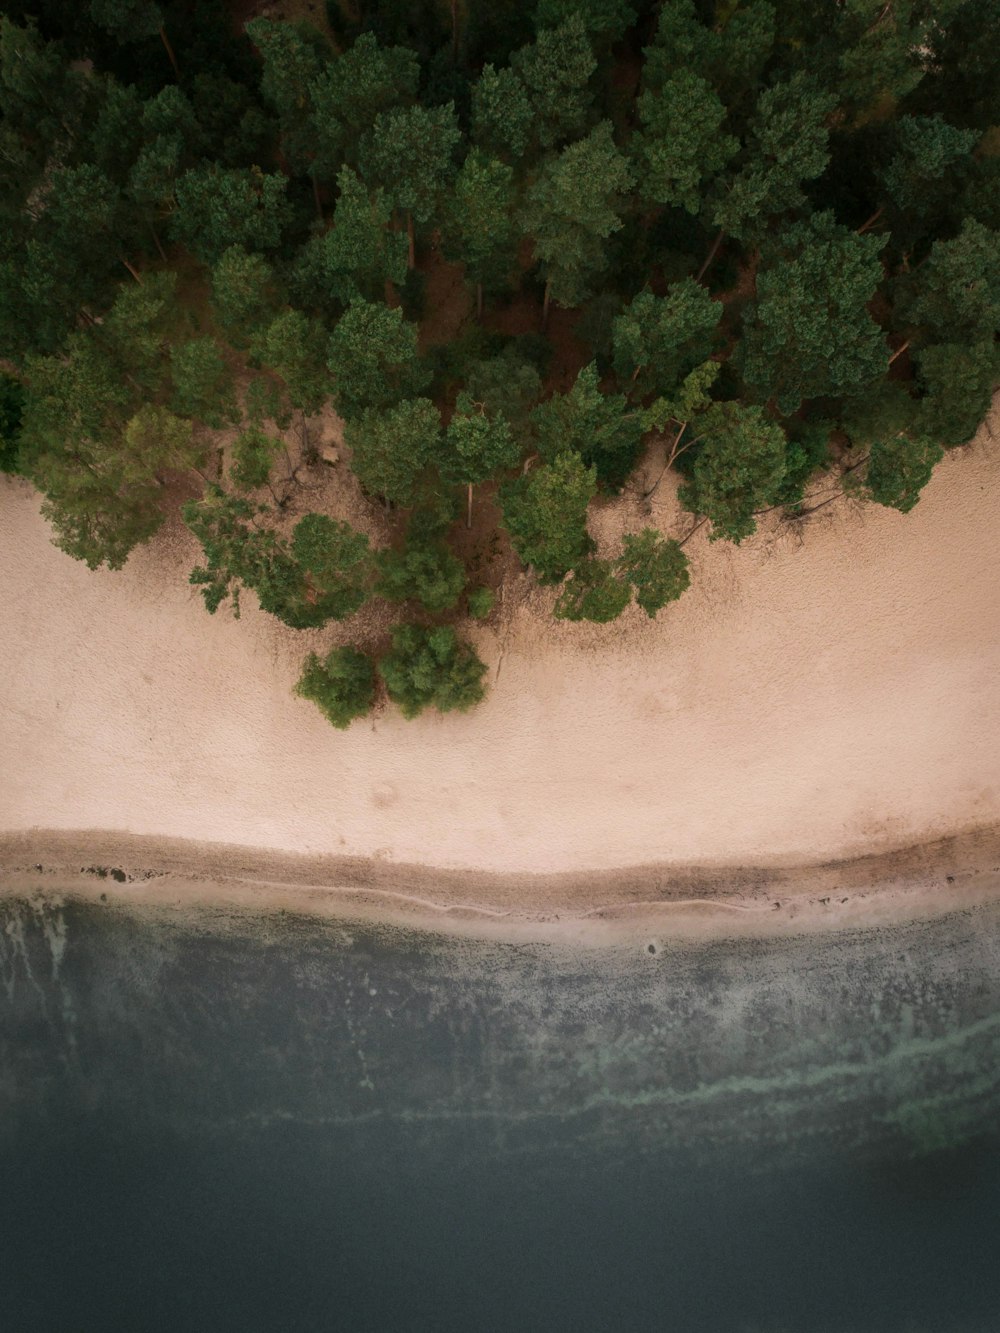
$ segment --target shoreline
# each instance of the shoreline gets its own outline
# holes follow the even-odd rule
[[[144,906],[185,911],[209,908],[264,914],[277,912],[389,925],[466,937],[598,946],[649,941],[651,953],[673,940],[743,938],[875,928],[962,911],[1000,898],[1000,828],[999,824],[889,852],[812,864],[728,865],[649,865],[581,873],[500,875],[489,871],[443,869],[112,832],[39,830],[0,833],[0,897],[27,896],[40,891],[133,907]]]

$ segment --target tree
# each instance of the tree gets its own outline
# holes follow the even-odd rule
[[[516,52],[511,60],[511,67],[520,77],[527,91],[534,118],[534,136],[542,149],[554,148],[580,134],[585,126],[592,99],[588,85],[597,65],[580,13],[574,13],[557,27],[540,31],[535,43]]]
[[[253,350],[261,362],[277,372],[284,382],[290,404],[305,416],[319,412],[331,389],[331,379],[326,359],[329,338],[325,328],[319,320],[308,316],[297,310],[288,310],[277,316],[253,343]]]
[[[634,386],[632,392],[643,397],[649,394],[668,395],[674,392],[683,378],[712,354],[722,308],[702,286],[689,277],[671,287],[667,296],[658,297],[648,290],[641,291],[612,323],[613,363],[618,377]]]
[[[829,160],[827,118],[836,105],[836,97],[821,90],[807,75],[800,71],[784,82],[772,85],[761,94],[738,170],[718,188],[712,214],[715,225],[741,238],[762,234],[770,217],[803,206],[806,201],[801,186],[821,174]]]
[[[23,386],[17,379],[0,371],[0,472],[15,474],[20,472],[19,451],[19,438],[24,409],[25,393]]]
[[[973,437],[989,411],[994,389],[1000,377],[1000,354],[992,338],[970,343],[942,343],[921,348],[915,355],[918,368],[918,379],[924,395],[919,404],[919,434],[948,447],[965,443]]]
[[[925,263],[910,279],[902,281],[900,313],[912,323],[923,327],[930,341],[969,343],[995,337],[1000,330],[1000,234],[971,219],[966,219],[958,236],[948,240],[936,240]]]
[[[693,513],[702,515],[713,524],[710,540],[725,538],[737,544],[756,530],[754,512],[774,502],[785,472],[785,436],[779,425],[768,420],[761,408],[732,402],[711,405],[698,420],[700,447],[695,458],[691,480],[682,485],[678,492],[679,501]]]
[[[291,548],[293,557],[305,576],[303,599],[310,609],[302,617],[304,623],[321,624],[330,619],[341,620],[353,614],[365,601],[372,572],[372,560],[367,536],[353,529],[349,524],[318,513],[310,513],[301,518],[293,530]]]
[[[722,170],[739,149],[739,140],[720,131],[726,116],[726,108],[707,81],[689,70],[682,68],[671,74],[659,90],[646,89],[640,97],[638,104],[643,130],[632,139],[642,196],[652,204],[681,206],[694,215],[701,210],[704,183]]]
[[[437,613],[451,609],[456,605],[465,585],[465,568],[450,549],[439,532],[425,524],[411,522],[405,545],[400,551],[388,550],[379,553],[377,558],[379,577],[375,590],[377,594],[393,602],[418,601],[430,612]]]
[[[654,528],[647,528],[637,534],[628,534],[623,537],[623,553],[616,565],[634,588],[636,602],[652,619],[662,607],[679,598],[687,589],[690,583],[688,561],[677,541],[665,539]]]
[[[541,378],[536,368],[518,354],[516,347],[508,347],[498,355],[476,360],[469,364],[466,375],[466,389],[473,402],[479,403],[488,416],[501,415],[508,421],[515,436],[520,439],[524,432],[531,406],[541,393]]]
[[[440,451],[441,425],[438,409],[428,399],[418,398],[404,401],[388,409],[363,411],[360,416],[348,420],[345,432],[345,441],[352,452],[351,465],[361,484],[368,493],[402,505],[411,505],[415,499],[419,477]]]
[[[375,685],[374,665],[370,657],[356,648],[346,646],[333,649],[323,660],[316,653],[309,653],[303,664],[303,669],[294,691],[298,696],[314,703],[332,725],[340,729],[346,729],[354,719],[368,714],[373,704]]]
[[[491,416],[466,393],[460,393],[445,436],[446,460],[442,470],[447,477],[466,485],[468,490],[467,526],[471,528],[473,487],[501,471],[515,466],[520,455],[520,449],[505,418],[499,414]]]
[[[234,344],[245,345],[276,315],[278,296],[272,267],[262,255],[249,253],[241,246],[230,246],[224,251],[212,270],[211,285],[212,302],[218,321]]]
[[[425,627],[413,624],[395,626],[392,633],[392,650],[381,659],[379,668],[389,696],[399,707],[405,718],[412,718],[431,705],[441,711],[466,711],[484,697],[485,689],[482,678],[487,669],[470,645],[460,640],[450,626]]]
[[[170,367],[172,386],[170,401],[171,408],[177,415],[201,422],[215,429],[221,429],[225,423],[234,421],[237,416],[232,378],[216,340],[203,336],[175,346],[170,351]]]
[[[467,276],[476,286],[477,317],[482,317],[484,285],[494,289],[505,287],[516,264],[517,234],[514,213],[515,194],[513,169],[473,148],[459,171],[444,218],[443,239],[446,256],[464,262]]]
[[[338,410],[346,417],[355,416],[366,409],[385,409],[418,392],[429,383],[430,375],[418,357],[416,327],[404,320],[401,309],[358,300],[351,303],[334,330],[328,345],[328,366],[333,375]]]
[[[531,140],[534,113],[527,89],[519,75],[511,68],[496,70],[492,64],[486,64],[472,90],[472,138],[476,146],[486,154],[516,163],[523,157]]]
[[[934,467],[943,455],[942,446],[922,437],[912,437],[902,433],[894,437],[878,440],[873,443],[865,481],[868,492],[877,503],[907,513],[917,504],[921,490],[930,478]]]
[[[631,599],[631,587],[621,576],[613,562],[591,558],[583,560],[574,567],[570,578],[563,586],[554,609],[555,618],[576,621],[586,620],[598,623],[606,623],[618,618]]]
[[[757,276],[757,300],[745,336],[744,379],[769,395],[777,395],[780,410],[789,415],[798,409],[801,399],[857,393],[884,375],[888,361],[884,336],[867,309],[883,274],[879,256],[885,238],[853,233],[835,222],[831,213],[822,213],[784,230],[768,254]]]
[[[317,32],[307,25],[257,18],[245,25],[247,34],[259,50],[263,61],[263,69],[260,86],[263,97],[277,111],[282,153],[294,174],[312,173],[318,146],[312,102],[309,92],[322,71],[326,54],[325,45]]]
[[[283,175],[262,173],[259,169],[224,169],[212,165],[188,170],[176,181],[176,206],[172,219],[173,236],[205,264],[214,265],[231,245],[240,245],[249,251],[273,251],[279,247],[291,214],[285,195],[288,182]]]
[[[895,151],[881,173],[881,182],[891,204],[893,233],[907,249],[948,215],[972,165],[971,153],[978,137],[975,130],[963,130],[950,124],[939,114],[931,117],[903,116],[895,122],[893,139]]]
[[[614,146],[611,123],[604,120],[586,138],[575,143],[547,163],[528,192],[525,209],[525,227],[534,239],[534,249],[546,275],[543,323],[547,315],[550,296],[562,305],[574,305],[585,296],[590,276],[605,265],[602,241],[622,226],[623,195],[634,181],[627,161]]]
[[[533,567],[543,582],[555,582],[567,573],[589,550],[590,542],[586,527],[587,508],[597,489],[596,468],[586,466],[576,452],[566,451],[520,478],[501,487],[500,494],[504,523],[516,552],[524,563]]]
[[[175,55],[165,29],[163,15],[159,6],[150,0],[90,0],[89,10],[94,22],[114,36],[120,42],[140,41],[149,36],[158,35],[176,76],[181,78]]]
[[[640,445],[644,427],[641,415],[630,408],[624,396],[601,392],[596,365],[591,363],[580,371],[571,390],[564,394],[556,394],[536,407],[530,415],[538,453],[549,462],[567,450],[577,453],[584,463],[595,467],[598,481],[611,487],[620,487],[634,464]]]
[[[238,491],[245,492],[257,489],[269,483],[274,458],[281,446],[280,440],[269,435],[258,426],[253,426],[237,435],[232,447],[232,460],[229,471],[230,479]]]
[[[420,77],[417,55],[405,46],[381,47],[372,32],[361,34],[350,48],[328,62],[309,87],[319,154],[328,176],[332,178],[343,161],[355,163],[361,138],[371,127],[378,116],[415,99]]]
[[[358,298],[375,302],[383,297],[387,283],[401,285],[407,276],[407,238],[397,231],[390,230],[391,207],[382,188],[371,191],[350,167],[344,166],[337,177],[339,191],[332,228],[309,244],[315,251],[316,278],[325,285],[333,296],[345,305]]]
[[[426,108],[420,105],[380,113],[362,140],[359,152],[362,174],[371,185],[381,185],[392,205],[406,212],[409,268],[415,265],[414,220],[425,224],[436,212],[440,196],[454,174],[454,154],[461,140],[453,103],[445,106]]]

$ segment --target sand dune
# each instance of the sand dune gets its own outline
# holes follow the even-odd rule
[[[54,549],[29,486],[0,480],[0,561],[4,582],[0,669],[0,830],[111,830],[288,851],[501,872],[577,872],[643,864],[812,862],[899,847],[1000,822],[1000,552],[996,538],[1000,445],[986,425],[973,445],[948,455],[910,516],[839,500],[802,526],[772,522],[739,548],[693,539],[693,590],[651,624],[638,610],[608,628],[556,624],[547,616],[552,594],[523,587],[475,637],[492,679],[489,701],[467,717],[426,717],[407,723],[392,711],[339,733],[290,692],[304,651],[330,643],[327,632],[294,634],[247,605],[239,623],[225,609],[211,619],[185,580],[198,552],[177,527],[134,556],[123,573],[92,573]],[[600,540],[646,521],[625,502],[594,516]],[[654,516],[667,525],[676,519],[668,493]]]

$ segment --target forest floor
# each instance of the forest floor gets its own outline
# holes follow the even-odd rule
[[[235,877],[243,857],[291,853],[378,868],[399,883],[461,871],[459,882],[495,895],[503,875],[505,907],[544,912],[555,874],[592,887],[598,872],[614,873],[623,893],[708,868],[731,884],[758,883],[768,867],[809,866],[909,847],[1000,823],[1000,551],[995,538],[1000,451],[996,410],[972,444],[947,455],[911,515],[843,499],[800,524],[769,514],[757,535],[735,548],[697,533],[690,543],[693,588],[652,623],[635,607],[609,627],[552,621],[554,594],[521,575],[507,584],[491,619],[469,631],[489,669],[490,697],[469,715],[425,715],[409,723],[388,707],[342,734],[291,692],[305,652],[352,639],[358,623],[298,633],[259,613],[249,595],[238,623],[226,606],[210,618],[187,580],[198,546],[179,522],[172,523],[119,573],[91,572],[53,547],[34,492],[19,479],[0,480],[0,565],[5,575],[5,631],[0,641],[0,830],[15,835],[23,853],[52,829],[87,843],[87,864],[110,834],[229,845]],[[602,551],[645,522],[640,473],[633,489],[596,507],[590,524]],[[351,491],[348,470],[336,466],[339,516],[378,524],[378,509]],[[651,520],[672,531],[680,519],[669,476],[654,497]]]

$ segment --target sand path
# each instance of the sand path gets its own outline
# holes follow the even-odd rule
[[[290,692],[305,650],[329,643],[329,634],[289,632],[248,605],[239,623],[225,609],[211,619],[185,580],[198,551],[177,528],[135,554],[123,573],[91,573],[53,548],[30,487],[0,479],[0,563],[4,584],[0,646],[0,830],[110,830],[287,851],[499,872],[583,872],[644,864],[780,864],[878,852],[1000,822],[1000,547],[996,541],[1000,446],[987,423],[972,446],[949,454],[911,515],[839,501],[803,526],[772,522],[740,548],[692,540],[693,588],[652,624],[636,609],[609,628],[559,625],[547,617],[550,593],[534,592],[476,636],[492,682],[489,701],[467,717],[426,717],[408,723],[392,712],[339,733]],[[625,506],[595,516],[598,536],[645,521]],[[674,520],[669,493],[655,518]]]

